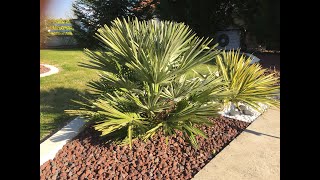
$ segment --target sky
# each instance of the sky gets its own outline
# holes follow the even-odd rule
[[[46,15],[50,18],[60,18],[65,19],[74,18],[72,11],[72,2],[76,1],[74,0],[49,0],[48,9],[47,7]]]

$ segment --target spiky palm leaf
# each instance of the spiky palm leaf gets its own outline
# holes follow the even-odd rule
[[[228,101],[237,105],[240,102],[244,103],[252,107],[257,110],[262,111],[259,103],[279,107],[280,103],[279,100],[275,99],[274,97],[279,94],[279,90],[280,86],[276,85],[279,79],[272,74],[264,75],[265,71],[259,63],[250,64],[251,60],[251,57],[247,57],[238,50],[236,51],[233,50],[228,52],[224,51],[216,58],[216,62],[218,66],[219,73],[227,83],[227,89],[233,92],[233,95],[229,97]]]

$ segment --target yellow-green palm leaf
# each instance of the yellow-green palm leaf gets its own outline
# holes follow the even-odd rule
[[[216,61],[218,68],[219,73],[227,83],[227,90],[234,92],[227,100],[236,104],[240,102],[247,104],[256,109],[261,111],[259,103],[279,107],[280,103],[278,99],[273,98],[278,95],[280,91],[280,86],[276,85],[278,83],[279,79],[272,74],[264,75],[265,69],[263,69],[261,65],[257,63],[251,64],[251,57],[247,57],[243,54],[240,54],[240,50],[236,51],[233,50],[228,52],[224,51],[217,57]]]

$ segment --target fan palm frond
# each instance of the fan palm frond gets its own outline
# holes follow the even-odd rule
[[[279,94],[280,85],[276,85],[279,79],[272,74],[266,75],[264,74],[266,70],[258,63],[250,64],[252,59],[241,54],[239,50],[237,51],[233,50],[229,52],[224,51],[217,57],[216,62],[219,69],[219,73],[227,83],[228,90],[232,91],[233,95],[229,97],[229,101],[237,105],[240,102],[244,103],[248,105],[257,110],[262,111],[259,103],[261,103],[272,106],[279,107],[280,103],[278,99],[273,98]]]

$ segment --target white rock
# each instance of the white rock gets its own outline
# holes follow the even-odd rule
[[[218,113],[222,115],[222,116],[234,119],[246,122],[252,122],[256,119],[262,114],[251,107],[241,103],[238,103],[245,106],[246,106],[248,110],[252,112],[253,114],[252,116],[248,115],[240,114],[238,114],[234,116],[230,116],[229,113],[232,108],[236,108],[232,105],[228,107],[226,107],[221,111]],[[265,111],[268,107],[269,106],[259,103],[260,107]]]
[[[39,64],[42,65],[50,69],[49,71],[44,73],[40,74],[40,77],[43,77],[58,73],[59,71],[59,69],[54,66],[46,64]]]

